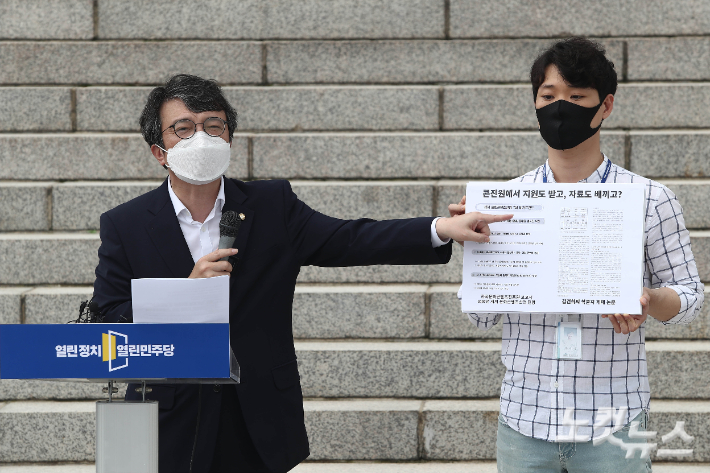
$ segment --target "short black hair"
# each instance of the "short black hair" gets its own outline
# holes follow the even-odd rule
[[[157,144],[164,147],[162,136],[162,125],[160,117],[160,108],[166,102],[173,99],[180,99],[191,112],[198,113],[208,111],[225,111],[230,143],[237,126],[237,113],[224,96],[220,87],[216,81],[185,74],[179,74],[170,78],[164,86],[157,87],[151,91],[139,120],[142,135],[149,145]]]
[[[539,55],[531,67],[530,76],[535,101],[539,87],[543,84],[547,67],[551,65],[556,66],[562,77],[571,87],[588,88],[593,88],[597,90],[601,101],[605,99],[607,95],[616,93],[618,82],[617,75],[613,62],[607,59],[604,48],[598,43],[582,37],[571,37],[555,43]]]

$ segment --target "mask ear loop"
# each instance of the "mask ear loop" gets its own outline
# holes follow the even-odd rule
[[[166,153],[167,156],[168,151],[156,143],[155,145],[159,148]],[[163,166],[165,170],[170,169],[170,166],[167,164],[164,164]]]
[[[604,104],[604,103],[603,99],[596,107],[595,114],[599,111]],[[600,130],[601,127],[603,123],[604,120],[603,117],[598,127],[595,128],[595,133]],[[591,127],[591,121],[590,123],[590,129]]]
[[[599,105],[599,107],[600,109],[602,105],[603,106],[606,99],[606,97],[601,101]],[[598,128],[601,128],[602,124],[603,124],[604,118],[602,118],[600,124]],[[606,107],[605,110],[606,112]]]

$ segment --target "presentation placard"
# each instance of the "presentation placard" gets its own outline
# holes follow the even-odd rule
[[[645,184],[551,184],[470,182],[466,192],[466,212],[475,211],[496,214],[514,214],[513,220],[491,224],[490,243],[464,242],[462,311],[469,312],[591,313],[595,314],[618,313],[640,314],[643,281],[645,201]]]

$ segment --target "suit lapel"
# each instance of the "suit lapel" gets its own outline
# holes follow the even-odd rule
[[[254,211],[245,205],[247,197],[231,179],[225,178],[224,182],[225,198],[225,203],[222,210],[223,213],[229,210],[234,211],[239,214],[243,214],[244,218],[240,227],[239,232],[232,247],[239,249],[238,255],[238,261],[233,270],[233,274],[237,274],[234,271],[238,270],[240,266],[240,261],[246,257],[247,244],[250,231],[254,216]],[[231,278],[232,283],[237,278]]]
[[[187,278],[194,267],[194,263],[181,229],[173,206],[169,196],[167,178],[159,189],[158,196],[147,210],[156,216],[145,227],[158,252],[172,273],[173,277],[180,278]]]

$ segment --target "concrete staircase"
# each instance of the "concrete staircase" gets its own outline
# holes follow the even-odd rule
[[[198,5],[130,0],[56,0],[49,2],[5,1],[0,7],[0,323],[63,323],[76,316],[80,301],[89,298],[97,259],[99,214],[158,185],[165,176],[138,133],[137,120],[149,90],[180,71],[217,79],[240,114],[228,176],[246,179],[287,178],[307,204],[334,217],[398,218],[447,214],[446,205],[461,200],[467,180],[511,179],[544,162],[547,147],[538,135],[527,73],[534,56],[554,38],[570,33],[598,37],[615,63],[621,80],[613,115],[605,122],[601,146],[614,162],[666,184],[680,197],[702,281],[710,281],[710,60],[710,5],[698,0],[549,1],[544,4],[522,0],[304,0],[213,1]],[[294,469],[300,473],[495,472],[495,434],[502,366],[500,359],[500,326],[486,333],[472,328],[454,297],[461,274],[462,254],[458,246],[449,265],[436,267],[303,268],[294,302],[294,327],[313,460]],[[2,380],[0,384],[0,473],[50,473],[94,471],[94,400],[102,398],[100,385]],[[656,459],[654,472],[696,473],[710,469],[710,304],[690,326],[664,326],[651,319],[647,322],[649,376],[653,393],[651,428],[664,435],[680,420],[695,442],[667,444],[663,448],[694,448],[691,457]]]

